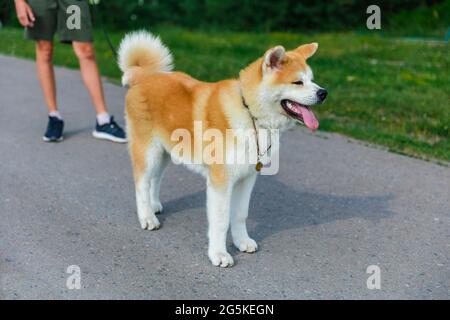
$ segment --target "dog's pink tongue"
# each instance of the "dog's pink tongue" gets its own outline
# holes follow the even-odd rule
[[[318,129],[319,127],[319,123],[316,117],[312,111],[306,107],[300,106],[300,108],[303,118],[305,124],[310,130],[314,131]]]

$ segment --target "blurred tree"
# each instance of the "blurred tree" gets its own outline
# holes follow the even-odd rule
[[[281,31],[338,30],[364,27],[367,18],[366,9],[374,1],[370,0],[344,0],[326,1],[304,0],[166,0],[115,0],[113,1],[101,1],[100,6],[103,21],[111,27],[122,29],[132,29],[161,24],[171,24],[194,28],[215,28],[246,31]],[[376,2],[382,9],[383,21],[389,21],[390,17],[402,11],[409,10],[422,6],[430,6],[440,2],[449,0],[377,0]],[[0,0],[0,19],[7,21],[11,14],[13,1],[5,0]]]
[[[14,13],[14,7],[13,9],[14,3],[13,1],[0,0],[0,25],[4,25],[9,22],[12,18]]]

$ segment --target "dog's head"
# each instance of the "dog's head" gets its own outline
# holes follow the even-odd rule
[[[304,123],[310,130],[316,130],[319,125],[318,121],[312,110],[313,106],[324,102],[327,96],[327,91],[313,82],[313,73],[306,60],[315,54],[318,48],[317,42],[300,46],[294,50],[288,52],[280,45],[267,51],[263,57],[241,72],[240,78],[243,89],[244,98],[249,100],[250,111],[264,126],[272,128],[283,129],[291,127],[297,122]]]

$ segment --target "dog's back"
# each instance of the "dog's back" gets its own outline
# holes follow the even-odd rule
[[[144,31],[130,33],[123,40],[119,49],[119,66],[123,72],[122,83],[129,86],[126,102],[127,125],[129,132],[130,145],[134,146],[134,142],[148,144],[154,136],[158,137],[167,150],[171,149],[177,142],[169,138],[175,130],[182,128],[190,132],[191,136],[195,139],[194,121],[200,121],[204,124],[203,131],[212,128],[225,132],[230,126],[228,122],[228,116],[224,114],[224,104],[220,96],[232,97],[235,103],[240,104],[240,94],[236,80],[227,80],[214,83],[208,83],[197,80],[182,72],[172,72],[173,66],[173,59],[169,50],[158,38]],[[232,107],[232,103],[227,105],[228,110]]]
[[[203,140],[203,132],[209,129],[220,130],[225,137],[227,131],[231,126],[227,112],[233,109],[233,104],[240,105],[241,101],[238,80],[226,80],[214,83],[202,82],[180,72],[173,72],[173,59],[169,49],[162,44],[159,38],[142,31],[129,34],[123,40],[119,49],[119,66],[123,72],[122,83],[130,87],[126,98],[126,115],[129,145],[136,179],[139,179],[146,170],[148,161],[148,151],[151,146],[159,145],[165,152],[170,153],[175,146],[179,145],[179,141],[173,138],[173,134],[180,129],[189,132],[190,154],[183,154],[184,158],[178,160],[186,164],[191,164],[201,157],[204,147],[207,143]],[[223,176],[224,165],[215,165],[212,171],[219,171],[218,176]],[[195,126],[196,122],[202,124],[202,132],[198,135]]]

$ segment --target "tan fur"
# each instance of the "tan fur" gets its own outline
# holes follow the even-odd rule
[[[145,168],[145,153],[153,138],[157,136],[163,144],[166,150],[170,150],[177,142],[170,139],[172,132],[180,128],[187,129],[193,138],[192,144],[196,138],[194,131],[194,120],[202,121],[204,130],[212,128],[218,129],[225,135],[226,128],[231,128],[224,114],[224,107],[221,102],[220,95],[233,87],[233,81],[227,81],[215,84],[208,84],[197,81],[182,73],[157,73],[148,75],[139,74],[133,77],[132,86],[127,96],[126,105],[127,122],[131,133],[129,139],[135,178],[139,179]],[[218,185],[226,185],[226,173],[223,165],[215,165],[210,168],[212,182]],[[192,145],[193,153],[195,147]]]
[[[177,129],[182,128],[189,130],[194,140],[200,138],[195,136],[193,125],[194,120],[202,121],[204,130],[213,128],[221,131],[225,135],[225,130],[231,128],[226,110],[235,108],[242,109],[241,89],[246,101],[251,105],[255,105],[256,98],[254,94],[262,79],[262,57],[240,73],[240,80],[227,80],[214,83],[207,83],[196,80],[186,74],[178,72],[168,73],[152,73],[141,67],[134,67],[130,70],[133,75],[130,81],[130,88],[126,101],[127,122],[131,133],[129,140],[135,178],[137,182],[144,172],[146,167],[145,153],[149,145],[155,137],[160,139],[166,150],[170,151],[177,142],[170,139],[172,132]],[[314,50],[309,44],[287,53],[280,70],[274,78],[274,83],[289,83],[295,81],[296,71],[304,70],[307,66],[305,58]],[[211,181],[217,186],[225,186],[227,182],[227,175],[225,165],[212,165],[209,169]],[[141,65],[150,65],[153,71],[154,62],[140,59],[138,51],[131,57]],[[228,96],[233,103],[229,105],[224,105],[223,96]],[[203,149],[197,151],[203,153]]]
[[[260,58],[240,72],[239,78],[211,83],[202,82],[180,72],[172,72],[172,55],[159,38],[145,31],[128,34],[122,42],[119,51],[118,63],[123,73],[122,82],[130,87],[126,100],[126,114],[129,145],[134,175],[136,191],[137,213],[142,229],[155,230],[161,226],[156,214],[163,209],[159,196],[161,180],[169,159],[168,154],[175,160],[185,164],[191,169],[207,177],[208,246],[208,256],[214,266],[228,267],[233,265],[233,259],[226,249],[227,232],[230,226],[234,245],[242,252],[254,253],[258,247],[256,242],[249,237],[246,225],[251,194],[257,177],[256,163],[249,160],[246,155],[256,155],[258,142],[256,133],[260,133],[260,129],[286,130],[293,127],[297,121],[302,121],[313,130],[317,129],[318,123],[310,111],[304,111],[310,106],[319,103],[319,97],[327,92],[312,82],[313,74],[305,61],[317,51],[317,44],[303,45],[288,53],[281,45],[270,49]],[[229,156],[245,159],[244,163],[228,163]],[[207,154],[223,162],[211,164],[204,158]],[[243,146],[233,134],[239,134],[246,140]],[[261,151],[257,161],[268,165],[268,156],[263,161]],[[271,136],[271,142],[279,143],[277,139]],[[300,103],[301,113],[294,108]],[[221,139],[218,143],[206,139]],[[233,150],[226,150],[234,142]],[[302,114],[309,116],[303,121]],[[253,134],[248,137],[244,132]]]

